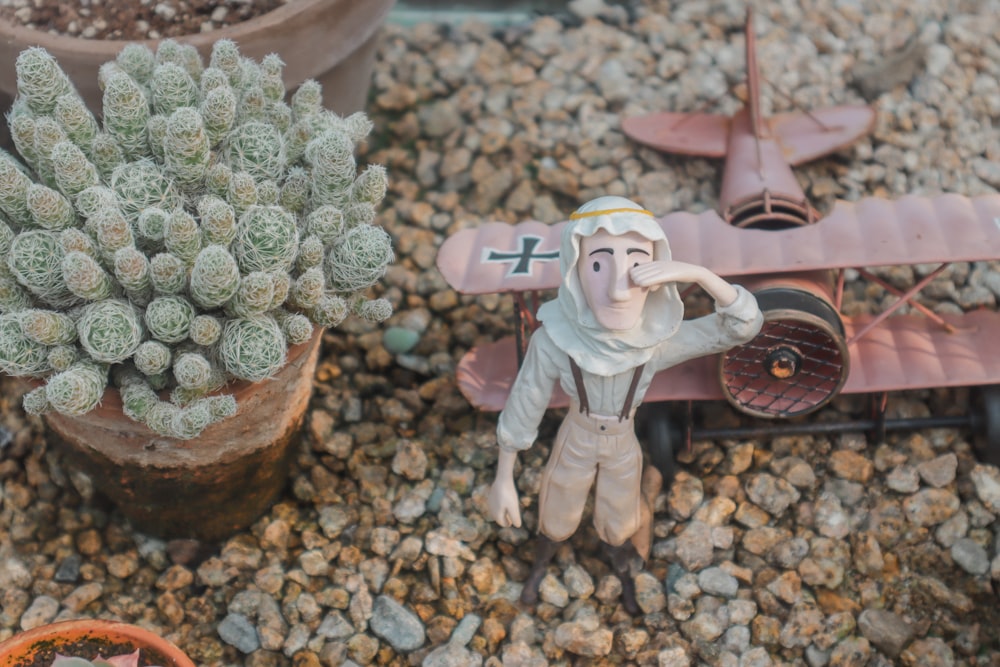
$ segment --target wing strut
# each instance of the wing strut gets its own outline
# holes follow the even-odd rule
[[[946,321],[942,317],[925,306],[914,300],[915,296],[950,265],[946,262],[927,275],[908,290],[903,292],[882,280],[870,272],[862,268],[856,269],[863,278],[874,282],[898,297],[897,301],[876,316],[853,334],[847,343],[849,347],[860,339],[903,306],[908,303],[931,320],[940,325],[949,333],[953,333],[957,330],[954,325]]]

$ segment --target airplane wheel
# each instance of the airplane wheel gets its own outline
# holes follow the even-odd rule
[[[770,288],[755,294],[764,316],[764,324],[759,334],[746,344],[735,347],[720,355],[719,373],[722,387],[728,401],[740,411],[757,417],[786,418],[807,414],[824,406],[838,394],[848,376],[849,358],[843,325],[837,312],[829,303],[810,293],[793,288]]]
[[[646,414],[645,436],[647,451],[650,461],[660,472],[663,478],[663,487],[668,489],[676,471],[675,453],[681,445],[683,435],[675,420],[662,403],[651,407]]]
[[[976,453],[982,462],[1000,466],[1000,385],[989,385],[979,389],[976,403],[980,413],[973,418],[976,426],[972,442]]]

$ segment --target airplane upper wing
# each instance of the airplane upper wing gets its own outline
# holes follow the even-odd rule
[[[831,213],[814,224],[783,230],[737,229],[729,225],[717,215],[701,215],[693,225],[680,214],[669,214],[660,220],[676,259],[704,266],[723,276],[734,276],[830,269],[1000,259],[1000,193],[969,197],[953,194],[930,197],[907,195],[898,199],[864,198],[856,202],[838,202]]]
[[[550,225],[536,221],[527,221],[513,225],[501,222],[488,222],[478,227],[461,230],[446,239],[437,252],[437,265],[445,279],[455,289],[466,294],[483,294],[495,292],[538,290],[557,287],[561,279],[558,257],[561,231],[565,223]]]
[[[871,131],[875,120],[875,110],[865,106],[839,106],[807,112],[791,112],[777,114],[765,120],[772,136],[782,148],[782,153],[790,165],[794,166],[802,164],[845,147]]]
[[[640,116],[623,118],[622,127],[625,134],[635,141],[661,151],[684,155],[723,158],[726,154],[730,124],[730,117],[719,114],[661,112]]]
[[[813,270],[1000,259],[1000,193],[969,197],[953,194],[930,197],[907,195],[895,200],[868,197],[855,202],[838,202],[831,213],[816,224],[782,230],[741,229],[730,226],[712,209],[699,214],[672,212],[659,220],[668,238],[674,259],[704,266],[726,277]],[[438,252],[438,266],[448,283],[458,291],[471,294],[556,288],[561,280],[558,251],[563,223],[551,224],[531,221],[513,225],[493,221],[449,236]]]

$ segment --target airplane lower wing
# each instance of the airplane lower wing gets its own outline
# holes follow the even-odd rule
[[[1000,383],[1000,313],[988,310],[980,310],[946,318],[956,329],[952,333],[921,316],[899,315],[889,319],[849,346],[850,371],[842,393],[872,393],[940,387],[975,386]],[[473,406],[486,411],[502,410],[517,372],[515,346],[512,338],[505,339],[475,348],[461,360],[456,375],[460,389]],[[718,356],[710,356],[693,360],[659,373],[646,394],[645,402],[703,400],[725,400],[719,377]],[[868,323],[869,317],[845,319],[847,339]],[[564,392],[557,390],[549,407],[563,407],[569,404]]]
[[[730,127],[730,117],[719,114],[659,112],[640,116],[624,118],[622,122],[623,132],[632,140],[658,150],[676,154],[714,158],[723,158],[726,154]]]
[[[865,106],[840,106],[805,112],[791,112],[777,114],[765,120],[771,135],[781,147],[783,155],[790,165],[797,166],[844,148],[870,132],[875,122],[875,110]]]

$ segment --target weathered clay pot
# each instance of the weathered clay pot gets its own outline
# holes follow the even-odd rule
[[[325,106],[339,113],[345,114],[363,109],[370,84],[379,29],[395,0],[291,0],[286,4],[260,17],[219,29],[174,39],[195,45],[206,58],[213,43],[220,39],[231,39],[237,43],[242,54],[258,61],[265,55],[277,52],[285,63],[285,84],[291,90],[307,79],[316,79],[323,85]],[[12,99],[16,94],[15,61],[20,52],[31,46],[42,46],[55,57],[74,83],[92,111],[101,110],[101,93],[96,79],[99,66],[114,58],[128,42],[123,40],[91,40],[43,32],[0,20],[0,92]],[[156,41],[145,41],[148,45],[155,48]]]
[[[61,654],[91,660],[99,654],[103,657],[130,653],[137,649],[141,650],[139,665],[157,665],[161,667],[194,667],[194,663],[175,645],[163,638],[145,629],[125,623],[90,619],[81,619],[48,624],[17,634],[0,644],[0,667],[27,667],[31,665],[49,665],[57,652]]]
[[[224,389],[237,397],[238,414],[206,428],[197,439],[181,440],[163,437],[124,415],[118,390],[108,389],[99,407],[78,418],[50,412],[44,419],[66,451],[68,462],[92,479],[95,490],[110,498],[139,531],[166,538],[193,538],[209,541],[221,540],[252,523],[279,497],[287,480],[290,461],[311,395],[313,378],[319,354],[322,329],[317,327],[311,340],[289,349],[288,362],[273,378],[257,383],[237,382]]]

